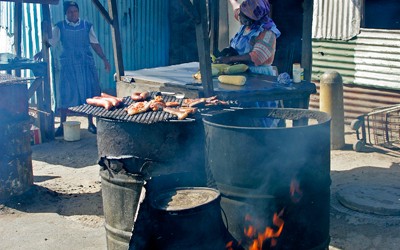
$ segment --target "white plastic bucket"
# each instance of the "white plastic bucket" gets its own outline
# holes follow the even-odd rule
[[[67,122],[63,122],[64,138],[65,141],[76,141],[80,140],[80,124],[82,124],[78,121],[65,121]]]

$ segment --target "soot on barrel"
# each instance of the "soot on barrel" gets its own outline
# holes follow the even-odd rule
[[[138,159],[138,168],[132,171],[137,172],[143,170],[150,172],[152,175],[185,172],[190,172],[205,180],[204,165],[204,130],[201,120],[175,121],[156,122],[150,124],[146,124],[109,119],[99,118],[97,122],[98,128],[98,132],[97,136],[99,156],[104,157],[130,155]],[[142,163],[150,163],[145,165],[146,169],[139,169]]]
[[[330,180],[330,118],[326,113],[314,111],[297,109],[275,109],[261,108],[259,109],[245,109],[221,113],[208,117],[204,117],[206,163],[218,189],[221,193],[221,206],[227,218],[226,224],[231,235],[246,249],[250,246],[263,246],[255,249],[326,249],[329,244],[329,216]],[[263,125],[265,119],[279,119],[284,127],[267,127]],[[307,120],[309,125],[289,127],[289,124],[296,124],[300,120]]]

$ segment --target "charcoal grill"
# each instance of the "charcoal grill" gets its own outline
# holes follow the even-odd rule
[[[128,115],[124,109],[130,105],[135,102],[129,97],[124,97],[122,105],[120,107],[107,110],[102,107],[98,107],[87,104],[69,108],[72,112],[82,113],[96,117],[112,119],[121,121],[141,123],[144,124],[150,124],[158,122],[177,121],[176,116],[163,111],[155,111],[142,113],[134,115]],[[169,102],[177,102],[181,104],[183,100],[182,98],[177,98],[171,95],[165,95],[164,93],[163,97],[164,101]],[[153,98],[160,92],[151,92],[149,97]],[[182,121],[192,121],[192,118],[187,118]]]

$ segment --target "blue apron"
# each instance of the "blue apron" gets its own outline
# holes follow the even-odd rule
[[[233,48],[237,51],[239,55],[248,54],[253,48],[254,41],[264,30],[263,26],[255,26],[250,29],[250,31],[246,32],[246,26],[242,25],[239,30],[231,40],[230,45]],[[259,65],[261,66],[248,65],[250,72],[257,74],[270,75],[275,75],[271,65]],[[280,32],[275,25],[269,29],[275,34],[277,38],[282,34]]]
[[[242,25],[239,30],[230,42],[230,46],[235,49],[239,53],[237,54],[242,55],[248,53],[253,49],[253,41],[260,33],[264,31],[264,28],[261,26],[252,27],[252,29],[246,33],[246,26]],[[277,108],[279,104],[279,101],[260,101],[258,102],[243,102],[238,106],[245,108],[258,107],[262,107]],[[271,75],[275,75],[271,65],[261,65],[259,66],[249,65],[249,71],[256,74]],[[279,119],[263,118],[262,120],[264,127],[275,127],[278,125]],[[281,33],[274,25],[270,30],[275,33],[278,38]]]
[[[97,96],[101,93],[98,76],[93,56],[90,47],[89,32],[92,26],[88,21],[81,20],[79,25],[75,27],[68,25],[65,20],[56,24],[60,31],[60,39],[63,49],[60,59],[60,63],[61,67],[60,72],[60,80],[59,97],[57,101],[58,108],[66,108],[80,105],[86,103],[86,98]]]

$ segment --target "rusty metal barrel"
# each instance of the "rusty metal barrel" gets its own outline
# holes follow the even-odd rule
[[[284,226],[279,237],[270,240],[276,243],[276,249],[326,249],[329,244],[330,160],[330,116],[324,112],[299,109],[286,109],[250,108],[219,113],[203,118],[205,133],[206,164],[218,189],[221,193],[221,206],[227,217],[227,227],[234,238],[239,242],[251,244],[244,233],[249,222],[247,218],[254,218],[256,223],[263,230],[268,227],[274,228],[274,214],[278,214],[284,222]],[[284,120],[285,127],[265,127],[263,121],[267,118],[271,118]],[[308,125],[290,125],[301,119],[308,121]]]
[[[196,179],[205,184],[204,157],[204,148],[201,143],[204,137],[200,136],[203,132],[201,121],[186,121],[143,123],[113,119],[97,118],[97,139],[100,164],[108,170],[101,170],[102,183],[103,205],[105,214],[108,250],[128,249],[129,244],[135,222],[134,216],[138,208],[138,203],[145,178],[152,176],[175,173],[189,173]]]
[[[33,186],[32,159],[31,154],[32,154],[30,142],[30,119],[28,115],[28,92],[26,82],[16,79],[10,76],[5,79],[0,74],[0,91],[2,94],[0,101],[0,187],[0,200],[5,200],[13,196],[22,194]]]
[[[100,171],[102,192],[103,207],[105,222],[107,245],[107,250],[119,250],[128,249],[136,214],[143,185],[144,185],[144,180],[143,175],[127,172],[131,164],[132,159],[128,157],[116,159],[111,158],[101,158],[99,163],[102,167]]]
[[[222,219],[220,207],[220,194],[218,190],[204,187],[181,187],[158,192],[153,196],[151,204],[153,210],[153,214],[156,218],[153,233],[152,245],[151,249],[164,250],[186,249],[199,250],[206,250],[225,249],[227,243],[226,230]]]

